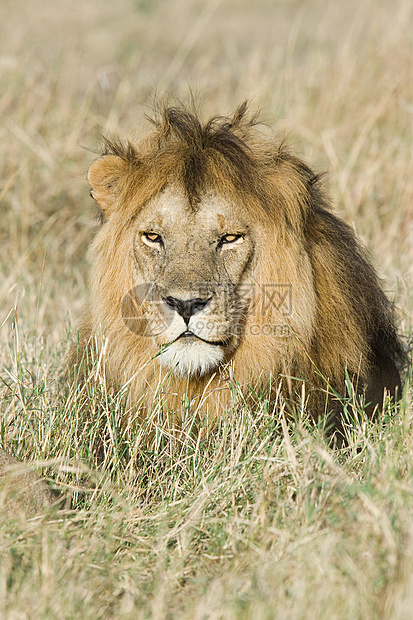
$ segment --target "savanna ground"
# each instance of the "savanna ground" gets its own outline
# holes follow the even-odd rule
[[[229,113],[246,97],[263,110],[263,115],[317,171],[327,170],[326,181],[338,212],[358,229],[397,308],[400,330],[407,342],[412,329],[413,193],[413,6],[410,0],[221,0],[104,0],[82,1],[3,0],[0,9],[0,125],[1,371],[1,443],[22,459],[37,461],[38,469],[68,499],[63,511],[52,510],[43,518],[1,520],[0,615],[3,619],[96,618],[277,618],[408,619],[413,617],[413,409],[410,383],[397,410],[386,405],[377,423],[364,420],[348,430],[348,448],[333,451],[323,439],[323,433],[303,416],[286,426],[277,407],[269,406],[264,394],[254,411],[244,407],[229,414],[215,434],[197,439],[188,429],[173,439],[160,425],[149,441],[142,429],[135,437],[125,436],[117,423],[123,406],[114,396],[91,392],[88,412],[80,409],[73,394],[58,400],[58,380],[69,336],[86,295],[88,267],[86,250],[97,226],[85,176],[98,131],[117,130],[135,134],[144,124],[155,91],[187,99],[189,87],[202,98],[204,114]]]

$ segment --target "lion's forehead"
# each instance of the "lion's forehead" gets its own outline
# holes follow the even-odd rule
[[[201,194],[195,206],[190,203],[183,188],[176,185],[166,187],[158,196],[152,198],[142,209],[137,219],[142,228],[158,228],[172,234],[179,235],[180,240],[197,232],[209,232],[219,234],[230,232],[241,232],[248,227],[239,211],[238,205],[233,201],[213,190],[207,191]]]

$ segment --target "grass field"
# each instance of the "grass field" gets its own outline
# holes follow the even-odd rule
[[[58,384],[68,339],[87,295],[87,249],[97,227],[86,175],[99,131],[139,134],[154,96],[170,92],[185,100],[190,90],[203,102],[204,114],[228,113],[247,98],[314,169],[327,172],[326,182],[337,212],[355,227],[370,253],[390,298],[395,299],[400,329],[407,344],[412,337],[413,285],[413,6],[410,0],[185,0],[70,0],[3,0],[0,7],[0,147],[0,327],[0,422],[1,444],[22,459],[37,462],[38,471],[68,499],[62,510],[52,509],[43,517],[0,521],[0,617],[9,620],[100,618],[253,619],[410,619],[413,615],[413,414],[411,380],[397,409],[387,406],[375,424],[365,420],[348,429],[348,448],[331,450],[319,429],[304,418],[289,426],[263,395],[255,411],[230,412],[216,433],[199,441],[188,432],[173,438],[161,425],[150,441],[131,440],[118,426],[122,403],[105,393],[91,393],[87,412],[70,396],[59,398]]]

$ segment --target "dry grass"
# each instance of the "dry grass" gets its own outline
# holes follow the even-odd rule
[[[304,415],[288,428],[269,406],[264,394],[255,411],[230,412],[217,433],[200,441],[189,432],[173,438],[159,425],[148,446],[139,430],[123,432],[117,426],[122,402],[94,390],[85,412],[75,394],[59,400],[57,383],[71,326],[84,301],[88,268],[85,252],[96,227],[85,174],[93,156],[81,146],[93,146],[96,130],[139,131],[155,88],[187,98],[189,86],[202,97],[205,114],[232,111],[240,101],[250,98],[315,168],[328,171],[327,182],[339,213],[356,226],[398,307],[401,332],[408,338],[412,331],[413,195],[413,8],[409,0],[375,0],[335,2],[324,0],[207,0],[118,0],[70,1],[13,0],[1,3],[0,99],[2,159],[0,165],[0,243],[1,407],[0,430],[3,444],[23,458],[43,461],[43,473],[72,500],[75,511],[51,512],[44,518],[1,523],[0,610],[1,618],[295,618],[410,618],[413,602],[413,411],[410,385],[397,412],[388,407],[375,425],[364,420],[349,432],[349,448],[333,452]]]

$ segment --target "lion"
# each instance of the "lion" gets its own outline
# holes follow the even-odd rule
[[[92,266],[89,302],[80,324],[78,342],[72,352],[70,363],[85,367],[85,359],[105,360],[105,383],[117,391],[124,385],[131,408],[146,416],[157,397],[178,422],[186,411],[218,421],[230,402],[234,380],[245,395],[269,386],[271,394],[282,392],[286,403],[304,405],[315,420],[328,413],[333,425],[339,425],[343,408],[342,399],[357,398],[373,413],[383,401],[385,392],[395,399],[401,390],[400,368],[404,360],[403,347],[396,331],[393,306],[382,291],[377,275],[351,228],[333,213],[319,176],[266,130],[244,102],[231,117],[214,117],[203,124],[195,112],[180,105],[162,108],[151,120],[154,129],[136,141],[105,137],[103,149],[88,171],[91,193],[101,212],[103,222],[90,249]]]

